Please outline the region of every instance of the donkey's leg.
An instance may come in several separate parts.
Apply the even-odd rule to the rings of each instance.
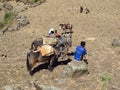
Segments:
[[[34,58],[33,59],[32,58],[29,66],[30,68],[29,74],[30,72],[30,75],[33,75],[32,69],[35,64],[36,64],[37,60],[38,59]]]
[[[55,55],[54,59],[54,63],[57,63],[60,56],[59,54],[57,55]]]
[[[61,56],[60,58],[63,59],[65,59],[63,58],[67,56],[67,52],[68,50],[66,45],[62,47]]]
[[[67,51],[64,51],[62,54],[61,59],[65,59],[66,56],[67,58]]]
[[[71,47],[72,47],[72,38],[70,37],[68,41],[68,46]]]
[[[52,55],[49,61],[48,70],[51,71],[53,70],[53,63],[55,59],[55,54],[54,56]]]

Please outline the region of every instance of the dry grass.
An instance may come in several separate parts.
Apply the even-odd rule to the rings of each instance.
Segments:
[[[120,15],[119,17],[120,12],[119,10],[120,6],[120,2],[117,0],[103,0],[105,1],[97,0],[93,0],[92,2],[89,0],[69,0],[71,1],[65,0],[47,0],[47,2],[42,4],[41,5],[34,8],[31,8],[24,12],[20,13],[20,14],[28,17],[30,21],[30,24],[19,31],[17,32],[7,32],[4,36],[0,36],[0,51],[7,54],[9,56],[5,59],[1,59],[0,62],[0,87],[3,87],[4,85],[13,84],[15,85],[18,84],[21,86],[25,87],[29,86],[29,82],[34,81],[38,83],[38,84],[53,85],[63,88],[65,90],[101,90],[102,86],[101,76],[103,72],[109,72],[112,77],[111,83],[108,84],[107,89],[107,90],[111,90],[114,88],[118,90],[120,89],[119,82],[120,84],[120,71],[119,73],[120,67],[119,65],[120,61],[120,57],[119,50],[120,52],[120,47],[115,48],[111,47],[111,43],[113,39],[119,37],[120,35],[120,24],[119,26],[120,20]],[[58,25],[61,23],[67,23],[65,22],[69,22],[73,24],[73,31],[74,29],[73,38],[73,45],[71,49],[73,51],[74,51],[76,46],[79,45],[80,40],[85,40],[87,44],[86,47],[88,51],[88,55],[87,56],[89,64],[88,66],[90,73],[88,76],[84,76],[77,79],[66,79],[60,82],[59,81],[61,72],[62,72],[65,67],[65,66],[60,65],[56,67],[52,73],[46,70],[41,70],[38,72],[32,77],[29,76],[27,71],[26,68],[25,62],[26,58],[26,54],[29,50],[30,46],[30,44],[33,40],[42,36],[43,35],[47,35],[50,28],[54,28],[58,30],[58,32],[62,32],[59,29]],[[86,8],[90,9],[90,13],[86,15],[83,11],[83,13],[79,13],[79,9],[81,5],[84,8],[88,7]],[[10,2],[15,5],[16,5],[15,2]],[[25,89],[28,90],[30,89]]]

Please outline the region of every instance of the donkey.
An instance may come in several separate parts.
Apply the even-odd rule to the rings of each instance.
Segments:
[[[27,54],[27,58],[26,63],[27,69],[29,72],[31,76],[32,74],[32,69],[34,65],[38,62],[48,62],[48,70],[52,71],[53,69],[53,62],[57,61],[58,57],[57,59],[57,54],[55,49],[52,47],[53,51],[54,49],[53,54],[46,56],[42,56],[41,52],[37,52],[31,51],[28,53]]]
[[[54,46],[53,45],[54,48],[57,52],[57,57],[65,58],[64,57],[66,56],[69,49],[70,46],[71,48],[72,44],[71,34],[66,34],[64,35],[63,35],[59,37],[58,38],[57,44]],[[43,44],[43,39],[41,38],[37,40],[34,40],[31,45],[31,50],[36,50],[38,46],[42,46]]]
[[[65,23],[67,24],[59,24],[59,28],[63,30],[63,33],[66,33],[67,31],[68,28],[69,30],[69,32],[74,32],[72,31],[73,25],[69,23]]]
[[[43,44],[43,38],[39,38],[35,40],[31,43],[31,47],[30,50],[36,50],[38,46],[42,46]]]

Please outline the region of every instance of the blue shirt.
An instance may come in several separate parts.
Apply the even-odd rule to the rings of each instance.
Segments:
[[[78,46],[77,45],[76,50],[74,54],[74,59],[80,61],[85,54],[87,54],[87,52],[82,46]]]

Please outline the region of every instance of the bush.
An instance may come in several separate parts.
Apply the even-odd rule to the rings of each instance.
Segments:
[[[6,12],[4,16],[3,21],[5,24],[9,22],[8,21],[13,19],[14,15],[13,12]]]
[[[7,11],[9,12],[6,12],[2,18],[4,19],[1,21],[0,22],[0,29],[1,31],[3,27],[4,28],[6,25],[7,27],[11,26],[11,25],[13,22],[15,18],[15,16],[13,12],[11,11]]]

